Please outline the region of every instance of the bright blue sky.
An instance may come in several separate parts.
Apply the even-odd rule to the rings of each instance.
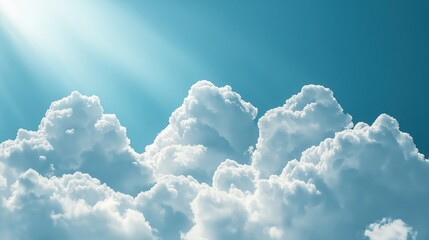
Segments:
[[[218,85],[229,84],[246,100],[258,107],[260,115],[269,109],[283,104],[284,100],[297,93],[305,83],[321,84],[332,89],[343,108],[353,116],[354,120],[372,123],[379,114],[385,112],[398,119],[402,130],[410,133],[421,152],[428,155],[429,148],[427,120],[429,109],[426,105],[429,73],[429,2],[425,1],[322,1],[226,1],[221,4],[217,1],[172,1],[168,3],[159,1],[53,1],[45,0],[40,4],[17,1],[0,0],[0,141],[15,137],[18,128],[36,129],[50,103],[67,95],[74,90],[99,96],[106,113],[115,113],[127,130],[133,146],[141,152],[167,124],[169,115],[183,100],[190,86],[198,80],[207,79]]]

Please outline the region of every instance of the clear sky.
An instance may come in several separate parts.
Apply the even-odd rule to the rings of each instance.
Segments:
[[[426,104],[429,75],[429,1],[345,1],[339,0],[317,1],[226,1],[221,4],[217,1],[141,1],[70,1],[62,4],[46,0],[39,4],[2,0],[0,15],[0,139],[14,138],[18,128],[36,129],[50,103],[63,97],[76,90],[88,95],[99,95],[106,113],[115,113],[127,130],[133,146],[141,152],[167,124],[169,115],[183,100],[192,84],[201,79],[207,79],[220,86],[228,84],[246,100],[258,107],[260,115],[269,109],[283,104],[285,100],[306,84],[320,84],[332,89],[341,105],[357,121],[373,122],[378,115],[385,112],[397,118],[403,130],[411,134],[421,152],[428,154],[429,148],[427,120],[429,109]]]

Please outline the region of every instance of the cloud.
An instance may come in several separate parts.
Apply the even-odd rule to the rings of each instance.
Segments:
[[[104,114],[97,96],[84,96],[75,91],[71,95],[51,104],[40,124],[37,131],[30,131],[22,129],[18,131],[16,139],[3,142],[0,146],[0,154],[4,162],[17,173],[8,176],[11,182],[20,173],[32,168],[46,176],[54,175],[59,176],[77,171],[88,173],[115,189],[123,192],[136,194],[150,184],[152,180],[152,169],[139,160],[139,155],[130,147],[125,128],[121,126],[115,115],[111,114]]]
[[[364,235],[370,240],[415,240],[417,236],[417,233],[413,231],[411,227],[407,226],[401,219],[394,220],[384,218],[378,222],[370,224],[366,230],[365,229]]]
[[[156,172],[162,174],[185,175],[191,175],[198,180],[211,183],[213,173],[221,162],[228,158],[235,159],[241,162],[248,162],[247,149],[255,144],[257,136],[257,128],[254,120],[257,114],[257,109],[249,103],[244,101],[239,94],[233,92],[231,86],[217,87],[207,81],[200,81],[192,86],[182,105],[173,112],[169,120],[169,124],[156,138],[153,144],[147,147],[143,155],[145,160],[151,163]]]
[[[259,134],[257,145],[252,157],[252,165],[259,170],[262,177],[268,177],[273,174],[280,174],[280,173],[288,161],[299,157],[304,150],[319,143],[328,137],[333,137],[335,132],[352,127],[351,116],[345,113],[334,97],[332,91],[321,86],[315,85],[307,85],[302,88],[301,92],[289,98],[283,106],[269,110],[258,122]]]
[[[193,201],[192,204],[192,210],[195,215],[194,220],[195,224],[191,230],[182,236],[185,240],[198,239],[246,239],[246,220],[250,217],[245,207],[241,202],[241,199],[233,195],[230,195],[225,192],[218,191],[211,189],[201,191]]]
[[[280,175],[272,175],[267,179],[262,178],[256,181],[254,195],[241,195],[233,191],[228,194],[213,188],[210,194],[200,193],[193,202],[196,222],[189,235],[201,235],[208,239],[220,239],[224,238],[237,239],[348,239],[359,235],[367,223],[387,215],[406,220],[413,225],[424,240],[429,234],[425,226],[426,222],[425,218],[429,213],[424,206],[429,198],[426,184],[429,180],[429,164],[418,151],[409,135],[400,131],[396,120],[386,115],[381,115],[371,126],[360,122],[352,129],[344,130],[303,152],[299,160],[289,161]],[[224,216],[211,213],[209,218],[206,210],[210,208],[228,209],[229,216],[244,216],[229,224],[234,230],[230,233],[223,231],[221,236],[213,230],[228,221]],[[217,204],[206,205],[213,202]]]
[[[195,216],[194,221],[194,225],[190,231],[184,235],[184,239],[215,239],[302,239],[298,236],[291,237],[285,233],[288,231],[287,225],[293,221],[293,218],[305,212],[307,204],[310,205],[319,194],[315,186],[298,180],[288,181],[277,176],[273,176],[269,179],[261,179],[256,181],[254,187],[256,191],[252,194],[245,194],[233,187],[226,191],[213,187],[200,192],[192,203],[192,209]]]
[[[325,235],[326,239],[332,237],[334,233],[340,238],[347,238],[357,232],[359,228],[374,219],[379,219],[386,216],[403,219],[413,224],[420,230],[423,238],[429,234],[424,228],[424,218],[429,212],[421,209],[423,202],[427,201],[429,196],[425,183],[429,180],[429,164],[418,151],[409,135],[400,131],[398,121],[382,113],[371,126],[363,123],[358,123],[354,128],[337,133],[334,138],[324,140],[319,146],[310,148],[303,153],[299,161],[290,161],[281,175],[289,181],[296,179],[314,184],[320,193],[316,206],[306,206],[306,214],[299,216],[306,221],[292,228],[297,230],[311,223],[315,224],[314,219],[325,219],[323,223],[318,225],[325,231],[317,233],[320,237]],[[307,234],[316,232],[307,230]]]
[[[386,239],[429,238],[428,222],[429,208],[425,207],[429,199],[429,162],[417,149],[410,135],[401,131],[398,121],[382,113],[371,125],[364,123],[353,124],[350,115],[345,113],[329,89],[313,85],[305,86],[282,106],[268,111],[256,122],[257,108],[244,100],[228,86],[218,87],[207,81],[200,81],[193,86],[181,106],[173,112],[168,125],[140,155],[131,148],[125,130],[114,115],[104,113],[98,98],[85,96],[75,92],[51,105],[36,131],[19,129],[15,140],[9,140],[0,144],[0,222],[0,239],[43,239],[50,238],[73,239],[208,239],[304,239]]]
[[[145,216],[150,223],[157,235],[161,237],[161,239],[180,239],[181,232],[187,231],[192,227],[193,214],[191,208],[191,202],[199,192],[208,187],[207,185],[198,183],[195,179],[191,177],[167,175],[159,178],[157,183],[149,191],[140,193],[136,198],[137,207]]]
[[[35,171],[31,169],[23,173],[11,187],[11,195],[3,199],[3,203],[0,212],[0,217],[3,223],[0,228],[0,238],[5,239],[142,239],[155,239],[150,226],[141,212],[135,210],[133,197],[116,192],[86,174],[78,173],[56,177],[47,178],[40,175]]]
[[[220,164],[216,170],[213,176],[213,187],[219,190],[228,191],[233,189],[237,189],[242,191],[252,193],[255,189],[255,182],[257,178],[258,172],[252,167],[248,165],[242,165],[232,160],[227,160]]]

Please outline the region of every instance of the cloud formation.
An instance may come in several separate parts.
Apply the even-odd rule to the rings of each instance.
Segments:
[[[200,81],[191,88],[182,105],[171,114],[169,124],[141,154],[132,149],[125,129],[114,114],[105,114],[97,96],[85,96],[77,92],[52,104],[36,131],[19,129],[16,139],[0,143],[0,219],[3,224],[0,228],[0,239],[43,239],[50,238],[73,239],[251,239],[424,239],[429,238],[428,221],[429,210],[425,206],[429,199],[429,162],[417,149],[411,136],[400,131],[398,121],[382,113],[371,125],[364,123],[353,123],[351,116],[346,114],[329,89],[314,85],[304,86],[300,92],[288,99],[284,105],[268,111],[256,122],[257,109],[228,86],[218,87],[207,81]]]
[[[413,229],[405,224],[400,218],[395,220],[383,218],[381,221],[374,223],[370,224],[364,233],[366,237],[370,240],[415,240],[417,236],[417,233],[413,231]]]
[[[88,175],[77,172],[72,175],[66,175],[48,178],[42,176],[34,170],[30,169],[20,175],[16,182],[11,185],[11,194],[3,199],[0,218],[2,221],[0,235],[0,239],[143,239],[156,239],[152,234],[152,229],[142,213],[136,210],[134,199],[128,195],[117,193],[105,185],[101,184],[99,180],[92,178]]]
[[[235,159],[241,162],[248,162],[248,148],[253,145],[257,137],[257,128],[254,120],[257,114],[257,109],[251,104],[242,100],[241,96],[233,91],[230,86],[218,88],[208,81],[200,81],[192,86],[182,105],[173,112],[169,120],[169,125],[159,133],[153,144],[147,146],[143,155],[145,161],[149,162],[158,174],[190,175],[202,182],[210,182],[214,172],[220,163],[229,158]]]
[[[429,196],[427,188],[429,165],[416,148],[408,134],[400,132],[397,121],[386,115],[381,115],[371,126],[363,123],[358,123],[354,128],[342,131],[303,152],[300,159],[289,161],[280,175],[272,175],[267,179],[258,179],[255,184],[255,194],[245,195],[229,190],[227,196],[218,189],[212,188],[210,194],[202,193],[193,202],[197,222],[189,233],[189,240],[201,235],[208,239],[219,239],[223,238],[236,239],[347,239],[358,235],[369,221],[387,216],[405,219],[417,227],[420,236],[428,236],[425,226],[425,217],[429,212],[423,207]],[[222,215],[211,214],[208,221],[204,221],[205,213],[202,209],[230,209],[228,215],[245,216],[232,224]],[[214,229],[226,222],[233,230],[227,235],[220,236]],[[213,202],[217,204],[206,205]]]
[[[273,174],[280,174],[283,168],[289,160],[299,158],[304,150],[314,145],[318,144],[323,140],[329,137],[333,137],[336,132],[349,128],[353,126],[351,116],[345,113],[334,97],[332,91],[321,86],[315,85],[307,85],[302,88],[301,92],[288,99],[284,105],[270,110],[258,120],[259,136],[256,146],[256,151],[253,152],[252,161],[252,165],[259,170],[263,177],[268,177]]]
[[[37,131],[31,131],[19,129],[15,140],[7,140],[0,145],[2,162],[15,172],[14,176],[8,176],[12,182],[17,174],[31,168],[45,176],[60,176],[78,171],[90,174],[116,190],[128,193],[138,193],[152,182],[152,169],[146,164],[139,160],[140,154],[136,153],[130,146],[130,142],[126,135],[126,131],[114,114],[104,114],[97,96],[84,96],[75,91],[71,95],[51,104],[40,124]]]

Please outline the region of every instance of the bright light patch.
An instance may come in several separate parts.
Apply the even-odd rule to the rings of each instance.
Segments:
[[[141,18],[129,13],[126,9],[110,1],[88,1],[78,0],[72,1],[54,0],[23,0],[13,1],[5,0],[0,2],[0,10],[4,17],[2,26],[15,50],[25,63],[36,73],[40,75],[40,79],[51,86],[53,78],[55,85],[68,89],[76,89],[100,92],[106,87],[105,81],[112,77],[117,81],[134,81],[148,94],[152,94],[152,90],[163,87],[161,80],[167,80],[172,78],[169,72],[164,69],[166,59],[171,59],[172,65],[193,63],[185,54],[154,32]],[[113,77],[120,73],[118,77]]]

